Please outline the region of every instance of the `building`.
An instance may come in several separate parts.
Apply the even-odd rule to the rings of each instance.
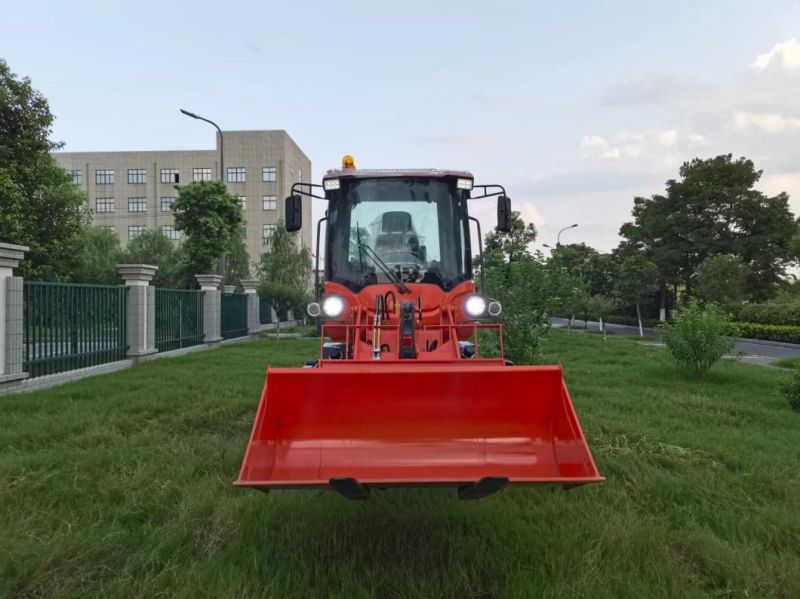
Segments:
[[[159,228],[173,240],[180,240],[180,233],[174,229],[171,205],[177,194],[176,186],[194,181],[219,179],[220,155],[218,148],[212,150],[109,152],[58,152],[54,155],[59,164],[72,174],[74,182],[85,192],[95,224],[113,229],[124,244],[147,228]],[[284,211],[283,199],[289,194],[293,183],[300,181],[311,182],[311,164],[308,158],[285,131],[224,131],[224,157],[225,179],[229,192],[240,199],[244,210],[246,243],[251,262],[257,262]],[[311,204],[309,199],[303,198],[303,222],[311,224]],[[311,250],[311,226],[304,226],[301,232],[301,241]]]

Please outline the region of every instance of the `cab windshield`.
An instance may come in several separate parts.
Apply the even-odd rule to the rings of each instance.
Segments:
[[[471,277],[471,264],[469,248],[466,202],[455,186],[455,179],[421,178],[385,178],[342,180],[340,190],[330,195],[328,214],[328,259],[326,263],[326,275],[328,280],[342,284],[355,292],[370,284],[393,282],[386,270],[403,283],[424,283],[435,284],[446,290]]]

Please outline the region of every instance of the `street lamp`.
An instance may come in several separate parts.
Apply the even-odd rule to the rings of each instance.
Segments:
[[[560,237],[563,232],[569,229],[573,228],[578,227],[578,224],[573,224],[563,228],[558,232],[557,239],[556,247],[560,247]]]
[[[215,127],[219,133],[220,145],[220,181],[224,182],[224,157],[223,136],[221,128],[214,122],[208,119],[191,112],[184,109],[179,109],[181,113],[192,118],[206,122]]]
[[[206,122],[215,127],[219,134],[220,158],[220,174],[219,179],[225,186],[224,171],[224,155],[223,136],[221,128],[214,122],[206,118],[184,109],[179,109],[181,113],[189,117]],[[219,268],[219,272],[222,278],[221,284],[221,289],[224,289],[226,269],[226,262],[224,254],[220,259]]]

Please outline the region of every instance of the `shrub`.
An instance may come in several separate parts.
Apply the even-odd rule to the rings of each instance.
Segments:
[[[746,304],[732,306],[727,309],[732,312],[734,320],[749,323],[754,323],[774,325],[785,325],[800,326],[800,302],[793,303],[780,303]]]
[[[573,293],[573,281],[560,269],[553,268],[533,258],[526,258],[511,262],[500,262],[486,268],[486,276],[489,294],[502,303],[504,309],[499,321],[503,324],[505,356],[514,362],[520,364],[534,364],[539,358],[542,338],[549,327],[550,316],[556,307],[564,304],[566,297]]]
[[[698,378],[703,378],[709,369],[734,347],[734,339],[727,336],[733,330],[728,315],[713,305],[702,307],[693,299],[688,305],[677,312],[672,323],[663,325],[663,339],[672,358],[692,375]]]
[[[730,331],[730,335],[737,335],[745,338],[758,339],[790,343],[800,343],[800,326],[776,325],[745,322],[734,322],[735,331]]]
[[[791,408],[796,411],[800,412],[800,371],[791,378],[783,382],[780,386],[780,390],[787,399]]]

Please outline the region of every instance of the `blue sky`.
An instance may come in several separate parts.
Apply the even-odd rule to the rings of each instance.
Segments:
[[[353,153],[360,167],[444,167],[472,170],[480,181],[505,183],[516,208],[539,226],[540,242],[553,244],[558,228],[577,221],[579,228],[564,235],[563,241],[584,241],[606,251],[616,245],[619,226],[628,216],[634,195],[658,193],[683,160],[725,152],[752,157],[765,172],[762,187],[771,194],[784,189],[800,200],[800,104],[800,2],[573,2],[448,1],[210,2],[32,2],[4,6],[0,23],[0,54],[16,73],[27,75],[48,98],[57,119],[53,136],[72,150],[114,150],[212,148],[213,130],[176,112],[181,106],[212,118],[226,129],[286,129],[312,159],[315,178],[338,164],[343,153]],[[492,204],[474,205],[481,219],[491,223]]]

